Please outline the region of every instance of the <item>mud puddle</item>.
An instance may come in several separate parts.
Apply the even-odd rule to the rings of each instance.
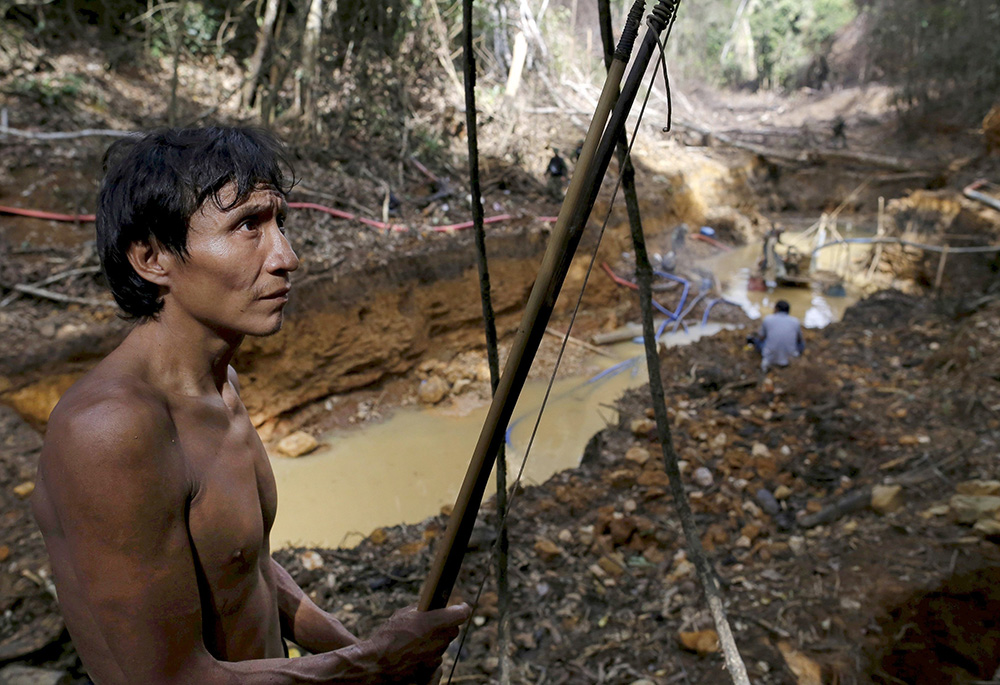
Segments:
[[[488,405],[463,406],[460,399],[450,407],[402,408],[383,422],[360,429],[335,432],[320,437],[321,449],[296,460],[271,458],[281,502],[271,536],[274,548],[289,546],[343,547],[356,545],[376,527],[418,522],[439,512],[442,506],[454,503],[487,413]],[[613,405],[625,390],[648,381],[642,347],[632,341],[608,347],[609,357],[594,355],[585,363],[592,371],[587,375],[555,379],[540,421],[536,420],[549,383],[542,381],[527,381],[507,431],[508,480],[512,483],[524,463],[521,484],[540,484],[556,472],[577,466],[591,436],[618,420]],[[659,340],[667,346],[688,344],[722,329],[718,324],[691,327],[690,332],[666,333]],[[486,492],[496,491],[492,481]]]
[[[271,536],[274,547],[298,546],[352,547],[378,527],[421,521],[455,500],[488,409],[485,405],[469,406],[459,398],[449,407],[401,408],[383,422],[320,436],[321,449],[299,460],[272,458],[281,503]],[[586,361],[587,374],[556,380],[534,438],[536,414],[544,399],[547,383],[540,381],[527,382],[508,429],[507,442],[509,481],[517,477],[525,451],[531,446],[521,479],[524,484],[540,484],[556,472],[577,466],[591,436],[617,419],[613,405],[626,389],[647,383],[642,347],[635,341],[608,346],[609,358],[594,355]],[[775,288],[763,293],[748,289],[751,272],[760,256],[759,244],[732,249],[698,264],[716,274],[722,296],[742,307],[753,320],[771,312],[776,301],[786,299],[807,328],[820,328],[840,319],[845,310],[859,295],[849,286],[845,297],[824,296],[821,288]],[[690,321],[687,332],[667,327],[660,341],[667,346],[688,344],[722,329],[719,324]],[[846,258],[837,248],[820,251],[816,268],[835,271]],[[792,236],[783,241],[805,250],[808,245]],[[866,246],[851,246],[856,252]]]

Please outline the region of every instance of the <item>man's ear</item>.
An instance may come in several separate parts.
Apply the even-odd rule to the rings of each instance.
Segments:
[[[173,261],[173,256],[154,240],[139,242],[135,242],[130,245],[127,252],[128,259],[133,268],[141,278],[160,286],[167,286],[170,267]]]

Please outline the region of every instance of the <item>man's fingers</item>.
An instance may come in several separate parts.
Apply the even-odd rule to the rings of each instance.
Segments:
[[[438,611],[444,623],[450,625],[459,626],[467,620],[471,614],[471,608],[466,602],[460,604],[452,605]]]

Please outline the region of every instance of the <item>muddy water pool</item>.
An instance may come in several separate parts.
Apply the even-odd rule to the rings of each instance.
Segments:
[[[421,521],[455,500],[489,407],[402,408],[383,422],[321,436],[321,449],[295,460],[272,457],[280,504],[272,533],[273,548],[291,546],[350,547],[379,527]],[[612,406],[627,388],[643,385],[647,380],[642,346],[632,341],[607,347],[610,357],[593,355],[586,375],[568,378],[556,377],[520,480],[525,484],[541,483],[560,470],[576,467],[591,436],[617,419]],[[826,297],[816,288],[777,288],[765,293],[747,290],[751,269],[760,255],[760,246],[746,246],[706,260],[702,265],[715,273],[723,297],[738,304],[754,319],[771,312],[776,301],[784,298],[807,327],[818,328],[840,319],[845,308],[857,299],[849,286],[847,297]],[[527,383],[511,420],[507,444],[509,483],[517,476],[548,384],[540,381]],[[688,332],[665,333],[660,341],[667,345],[687,344],[721,329],[719,324],[692,322]],[[844,256],[833,249],[820,253],[819,268],[830,269]],[[487,487],[488,496],[496,486]]]
[[[384,422],[321,437],[322,447],[311,454],[293,461],[273,456],[272,461],[279,493],[279,507],[272,534],[272,545],[276,548],[292,545],[335,547],[355,545],[376,527],[417,522],[439,512],[443,505],[454,503],[486,416],[487,405],[463,411],[452,408],[401,408]],[[645,383],[647,377],[640,344],[624,343],[612,347],[612,357],[593,356],[591,375],[555,380],[521,477],[522,484],[539,484],[558,471],[576,466],[590,437],[617,418],[611,405],[627,388]],[[507,446],[509,481],[513,482],[522,463],[548,383],[529,380],[521,394],[508,431]],[[710,324],[703,329],[695,327],[690,334],[663,335],[664,344],[682,344],[700,336],[717,332],[721,326]],[[492,483],[486,492],[496,491]]]

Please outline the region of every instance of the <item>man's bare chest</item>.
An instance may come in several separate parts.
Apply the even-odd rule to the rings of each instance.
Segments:
[[[191,487],[191,498],[188,504],[188,528],[201,572],[211,588],[237,590],[243,579],[254,572],[269,554],[268,537],[276,511],[276,486],[267,455],[238,398],[222,404],[195,404],[176,407],[173,412],[179,456],[184,459]]]

